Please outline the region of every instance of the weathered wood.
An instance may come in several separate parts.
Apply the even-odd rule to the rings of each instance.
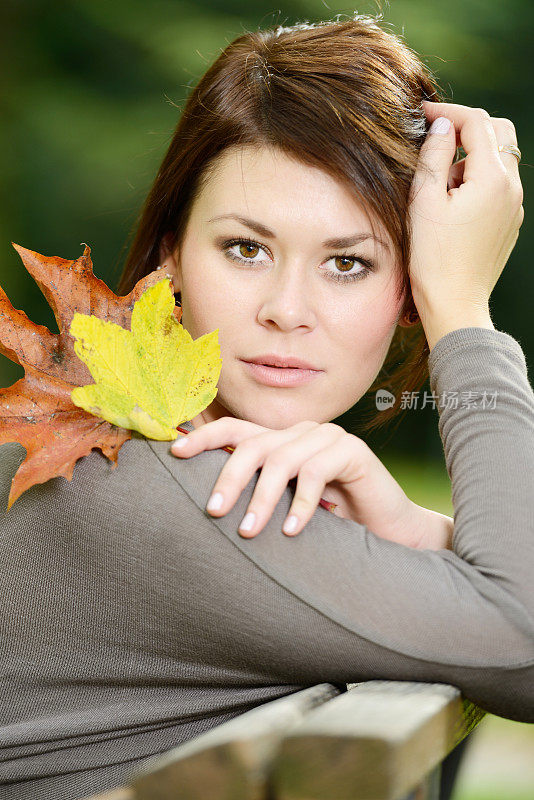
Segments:
[[[415,790],[465,736],[479,723],[486,713],[462,696],[460,690],[447,684],[418,683],[391,681],[368,681],[349,685],[347,691],[312,711],[285,736],[273,761],[271,773],[271,794],[279,800],[399,800]]]
[[[401,800],[440,800],[440,791],[441,763],[431,771],[415,789]]]
[[[439,782],[442,760],[481,720],[486,713],[461,695],[460,689],[446,684],[418,683],[394,681],[368,681],[346,685],[349,690],[341,695],[335,686],[324,683],[261,705],[145,763],[143,770],[132,776],[127,786],[85,800],[274,800],[439,800]]]
[[[105,793],[106,794],[93,795],[89,797],[82,798],[81,800],[135,800],[135,797],[133,793],[129,788],[125,787],[121,787]]]
[[[270,764],[281,739],[312,710],[339,694],[339,689],[328,683],[323,683],[261,705],[218,726],[147,763],[143,771],[128,781],[136,800],[245,800],[267,800],[267,784]]]

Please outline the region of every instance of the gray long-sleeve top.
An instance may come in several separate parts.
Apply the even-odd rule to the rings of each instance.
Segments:
[[[452,490],[454,529],[453,550],[416,550],[378,537],[365,526],[338,517],[320,506],[298,537],[285,537],[280,530],[295,493],[288,485],[268,524],[256,538],[246,540],[236,532],[260,474],[258,469],[229,514],[217,519],[205,512],[206,502],[229,454],[222,449],[205,451],[187,460],[172,456],[168,443],[148,440],[136,434],[121,447],[116,469],[97,449],[77,463],[71,482],[59,477],[31,488],[6,512],[10,483],[26,452],[19,443],[0,446],[0,800],[70,800],[123,783],[146,760],[259,704],[324,681],[338,685],[372,679],[442,682],[458,686],[465,696],[489,712],[519,721],[534,723],[534,398],[521,345],[506,332],[471,327],[449,332],[438,341],[429,357],[430,388],[439,399],[439,429]],[[476,409],[464,400],[476,392]]]

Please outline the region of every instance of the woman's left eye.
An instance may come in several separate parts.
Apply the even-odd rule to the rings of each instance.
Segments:
[[[345,263],[336,265],[343,268],[337,272],[328,271],[329,279],[342,283],[364,278],[375,269],[372,262],[366,259],[359,257],[347,255],[332,255],[326,261],[344,262]],[[251,264],[260,263],[262,261],[254,260],[258,250],[262,250],[266,252],[260,244],[252,240],[244,238],[236,238],[238,239],[229,240],[222,243],[222,249],[230,259],[238,262]],[[347,268],[351,265],[346,262],[352,262],[354,268],[357,264],[361,265],[357,271],[349,272]],[[241,256],[231,252],[231,248],[237,246]]]

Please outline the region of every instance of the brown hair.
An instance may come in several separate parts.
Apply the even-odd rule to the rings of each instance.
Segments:
[[[384,225],[392,239],[401,273],[400,291],[406,293],[403,313],[415,309],[409,283],[410,236],[407,219],[409,189],[428,127],[421,100],[443,101],[434,76],[399,36],[385,30],[378,17],[354,14],[352,18],[246,32],[228,44],[190,93],[168,149],[134,228],[135,234],[118,286],[118,294],[127,294],[138,280],[158,267],[160,239],[169,232],[169,249],[174,250],[182,240],[193,204],[210,175],[218,156],[229,146],[247,145],[276,147],[306,164],[320,168],[348,186],[358,201]],[[382,426],[400,413],[402,392],[418,391],[428,376],[427,358],[430,351],[420,322],[414,327],[397,327],[381,371],[365,396],[383,387],[395,394],[395,403],[385,411],[375,411],[361,429],[365,433]]]

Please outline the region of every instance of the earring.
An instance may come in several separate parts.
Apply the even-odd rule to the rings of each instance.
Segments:
[[[411,309],[403,316],[403,320],[407,325],[412,325],[418,322],[420,318],[418,313],[416,309]]]
[[[175,301],[177,306],[181,307],[181,292],[176,292],[174,293]]]

